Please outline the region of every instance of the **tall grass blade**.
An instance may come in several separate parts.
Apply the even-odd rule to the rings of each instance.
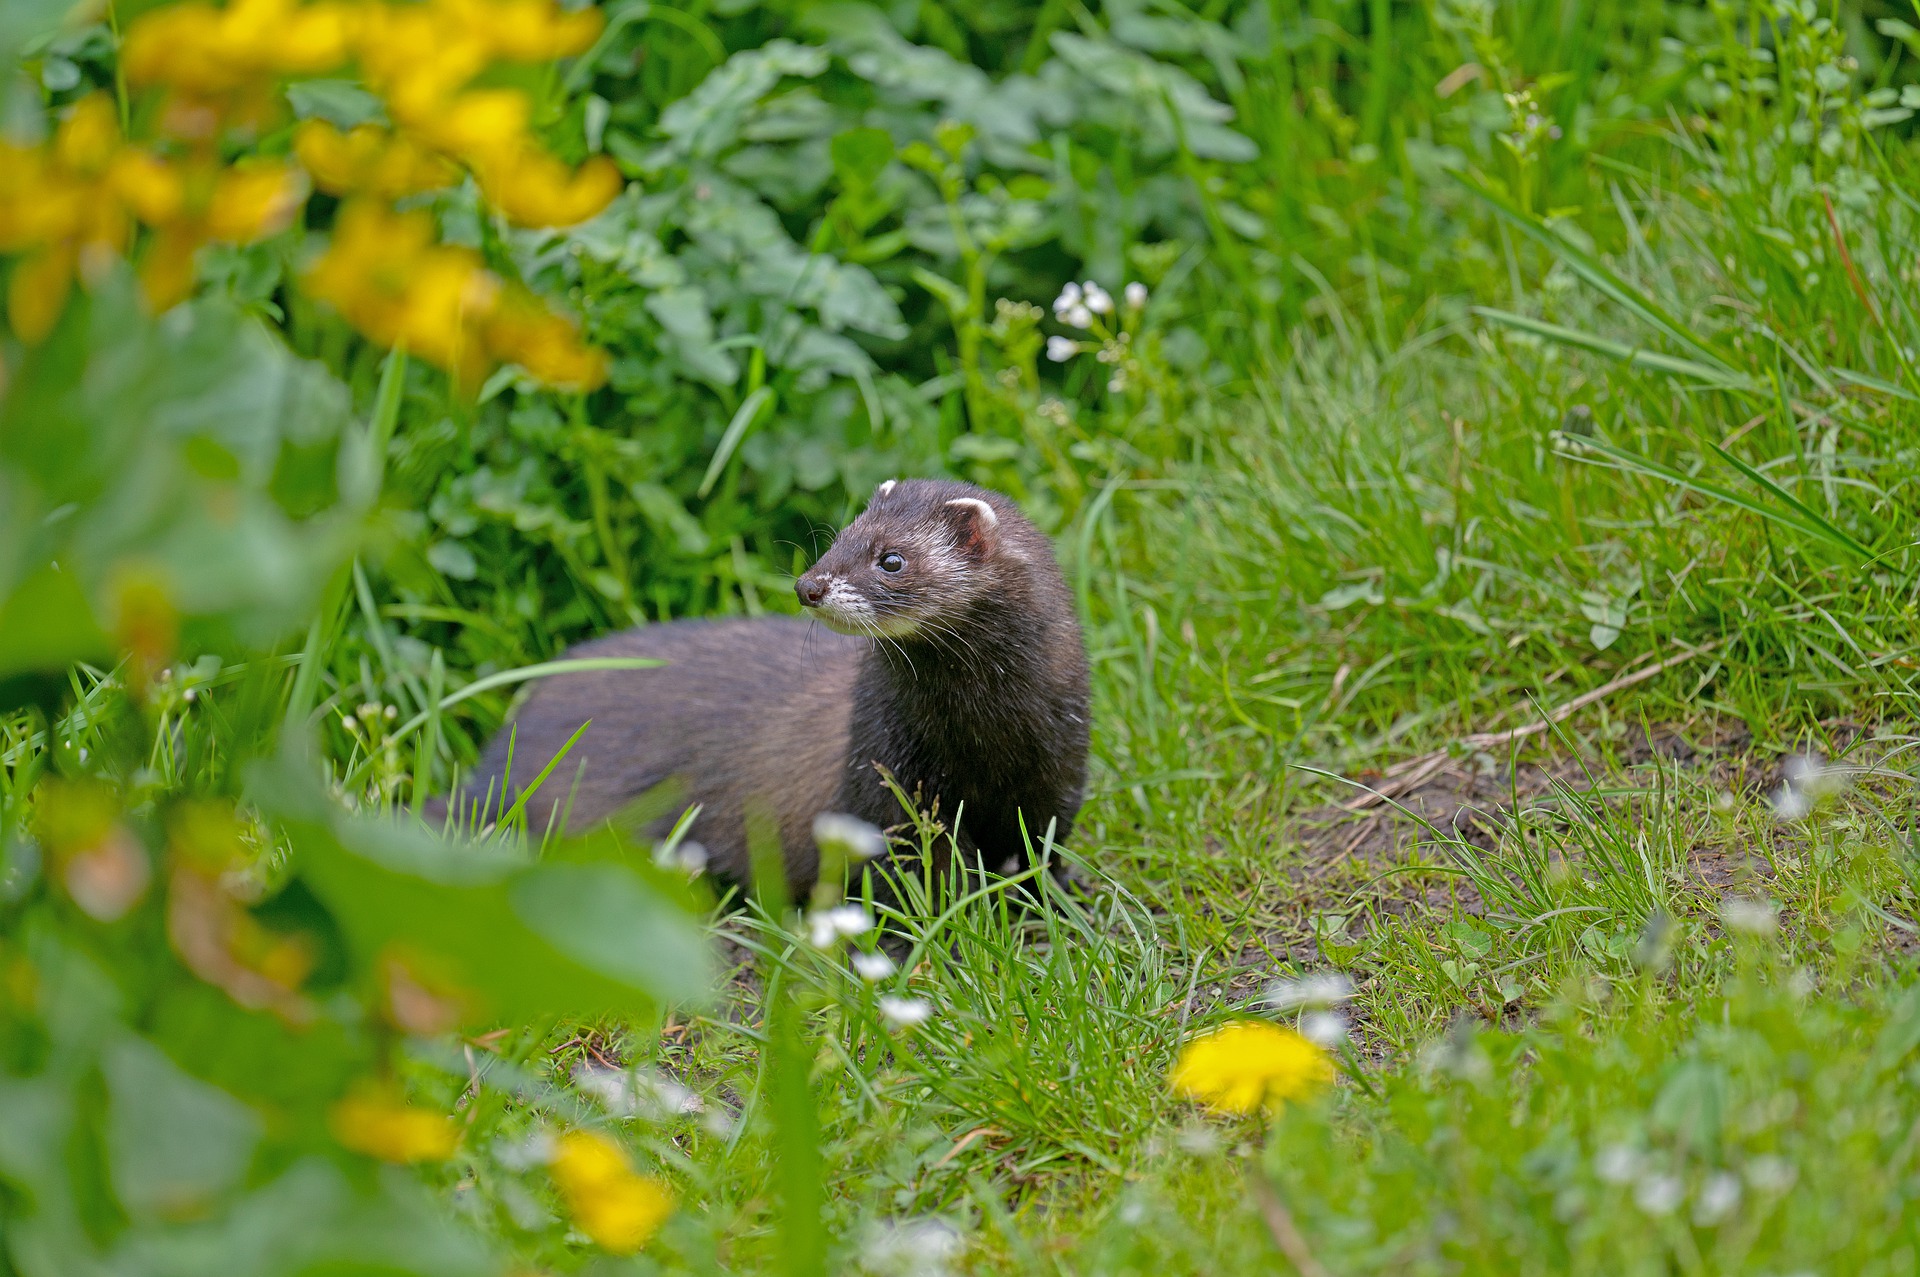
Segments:
[[[1557,256],[1585,282],[1671,338],[1731,379],[1740,376],[1718,351],[1695,336],[1686,326],[1643,292],[1533,216],[1511,205],[1498,195],[1463,178],[1462,185],[1504,221]]]
[[[1587,350],[1628,364],[1695,380],[1717,388],[1735,391],[1755,391],[1760,383],[1723,365],[1702,363],[1623,344],[1603,337],[1496,308],[1476,306],[1469,309],[1476,316],[1504,326],[1527,332],[1558,344]]]
[[[1581,452],[1594,452],[1610,461],[1613,468],[1641,474],[1711,497],[1761,517],[1810,538],[1865,557],[1871,557],[1871,552],[1854,539],[1821,518],[1803,516],[1804,507],[1795,501],[1789,511],[1758,501],[1727,488],[1698,479],[1634,453],[1597,439],[1581,438],[1560,449],[1559,454],[1571,460],[1590,462]],[[1777,485],[1768,485],[1771,491],[1778,491]]]

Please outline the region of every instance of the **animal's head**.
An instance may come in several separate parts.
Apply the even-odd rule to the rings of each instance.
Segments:
[[[998,581],[992,563],[997,554],[1019,553],[1013,533],[1025,521],[1005,496],[963,483],[933,480],[890,480],[880,485],[865,511],[840,533],[824,556],[795,582],[799,601],[830,628],[843,633],[895,639],[908,639],[964,612]]]

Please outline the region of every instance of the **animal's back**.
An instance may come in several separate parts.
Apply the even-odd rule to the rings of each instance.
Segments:
[[[528,805],[530,828],[544,829],[557,805],[572,830],[583,830],[615,814],[662,783],[674,782],[679,800],[652,832],[692,802],[703,806],[690,835],[707,847],[715,871],[736,882],[751,877],[746,840],[747,804],[764,804],[790,857],[794,848],[809,847],[812,816],[835,805],[846,770],[853,684],[866,643],[794,617],[670,622],[626,631],[571,649],[568,658],[647,657],[668,662],[659,668],[562,674],[544,679],[487,751],[469,796],[499,782],[512,741],[512,795],[530,783],[583,723],[591,724]]]

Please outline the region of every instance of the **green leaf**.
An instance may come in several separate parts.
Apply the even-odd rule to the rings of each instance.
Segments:
[[[400,955],[423,975],[450,986],[471,1023],[560,1015],[641,1014],[662,1002],[696,998],[708,990],[712,964],[703,927],[627,866],[601,863],[584,875],[579,865],[530,864],[499,849],[440,840],[419,827],[341,813],[289,758],[284,757],[249,770],[249,794],[260,807],[281,819],[294,852],[293,867],[335,917],[361,972],[370,977],[385,960]]]
[[[187,1075],[152,1043],[129,1034],[110,1043],[101,1057],[110,1101],[108,1136],[113,1184],[123,1206],[136,1218],[180,1218],[203,1214],[244,1176],[263,1128],[255,1114],[225,1091]]]
[[[830,149],[834,168],[844,186],[853,189],[868,188],[891,161],[895,152],[892,137],[882,128],[856,128],[841,133],[833,138]]]

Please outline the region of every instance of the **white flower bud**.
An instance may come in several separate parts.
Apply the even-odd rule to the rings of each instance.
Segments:
[[[1093,315],[1089,308],[1081,303],[1068,308],[1061,317],[1064,322],[1071,326],[1083,329],[1090,328],[1093,322]]]
[[[1089,281],[1085,286],[1084,300],[1088,309],[1097,314],[1105,315],[1113,313],[1114,305],[1112,297],[1096,283]]]
[[[854,816],[836,812],[825,812],[815,817],[812,830],[816,842],[822,849],[837,848],[847,860],[857,863],[873,860],[886,852],[885,836],[878,828]]]
[[[1077,283],[1069,282],[1063,288],[1052,304],[1052,308],[1056,315],[1060,315],[1080,304],[1082,296],[1080,287]]]
[[[1078,342],[1063,336],[1055,335],[1049,337],[1046,346],[1047,359],[1057,363],[1064,363],[1073,357],[1081,349]]]
[[[884,996],[878,999],[877,1005],[883,1017],[895,1027],[914,1027],[930,1021],[933,1011],[932,1004],[925,999]]]
[[[1146,285],[1138,281],[1131,281],[1124,286],[1123,294],[1128,308],[1136,311],[1144,308],[1148,300],[1149,292]]]

